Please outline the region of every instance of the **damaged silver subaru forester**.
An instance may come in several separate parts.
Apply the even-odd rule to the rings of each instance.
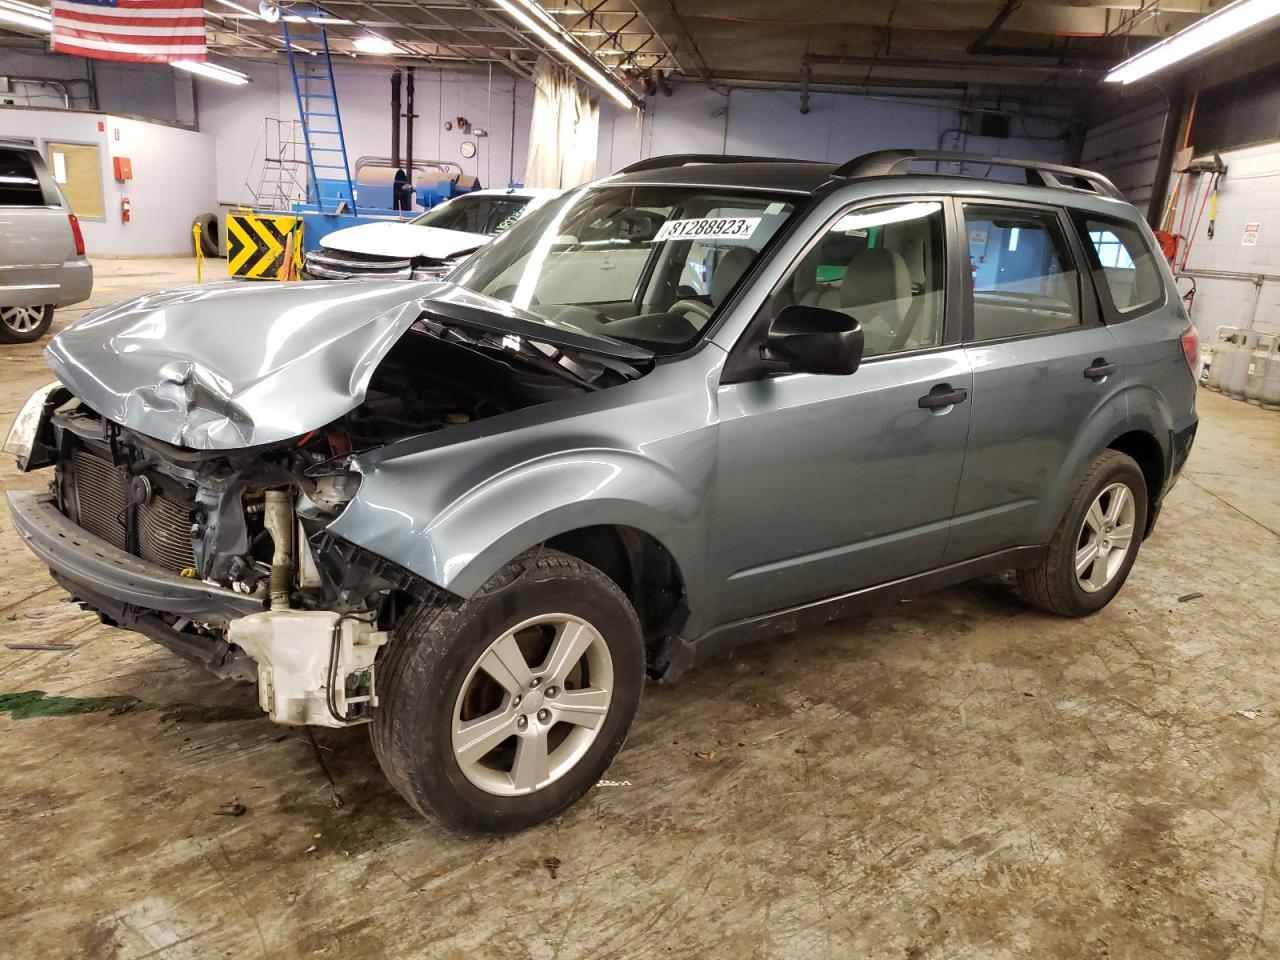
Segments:
[[[441,282],[357,281],[260,286],[228,283],[150,295],[95,312],[57,335],[45,352],[57,380],[29,399],[5,443],[24,470],[51,468],[48,492],[8,494],[15,529],[63,587],[107,623],[136,631],[228,678],[257,681],[261,706],[277,723],[340,726],[368,723],[385,774],[412,806],[463,830],[512,831],[554,816],[596,784],[628,733],[646,677],[673,679],[697,662],[755,637],[1000,570],[1015,569],[1028,600],[1066,616],[1096,612],[1119,591],[1195,436],[1195,336],[1148,228],[1102,177],[1071,168],[1019,163],[1026,185],[908,172],[911,163],[936,156],[893,151],[833,165],[686,156],[648,161],[543,206]]]

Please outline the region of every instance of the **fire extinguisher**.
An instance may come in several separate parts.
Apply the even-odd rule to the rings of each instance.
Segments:
[[[121,219],[123,223],[128,223],[131,219],[131,200],[127,197],[123,197],[121,201]]]

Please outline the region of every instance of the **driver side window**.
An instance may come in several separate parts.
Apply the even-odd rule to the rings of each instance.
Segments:
[[[863,208],[838,217],[815,246],[804,256],[773,298],[774,313],[793,304],[820,306],[847,314],[858,320],[865,336],[864,358],[935,346],[942,342],[945,299],[945,225],[942,203],[929,200]]]

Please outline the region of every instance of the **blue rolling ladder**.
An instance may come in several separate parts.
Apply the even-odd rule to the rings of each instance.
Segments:
[[[312,199],[322,214],[356,214],[355,192],[350,172],[326,32],[316,23],[295,24],[295,29],[314,30],[319,32],[291,33],[289,24],[282,16],[281,25],[301,122],[309,172]],[[290,7],[287,12],[292,16],[325,16],[318,8]],[[298,43],[316,43],[320,48],[314,54]]]

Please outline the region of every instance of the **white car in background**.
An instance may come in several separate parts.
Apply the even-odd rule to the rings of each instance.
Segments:
[[[520,189],[480,189],[445,201],[411,221],[372,222],[331,232],[321,240],[321,249],[306,253],[302,273],[304,279],[327,280],[382,278],[435,279],[448,273],[454,266],[526,214],[562,194],[558,189]]]

